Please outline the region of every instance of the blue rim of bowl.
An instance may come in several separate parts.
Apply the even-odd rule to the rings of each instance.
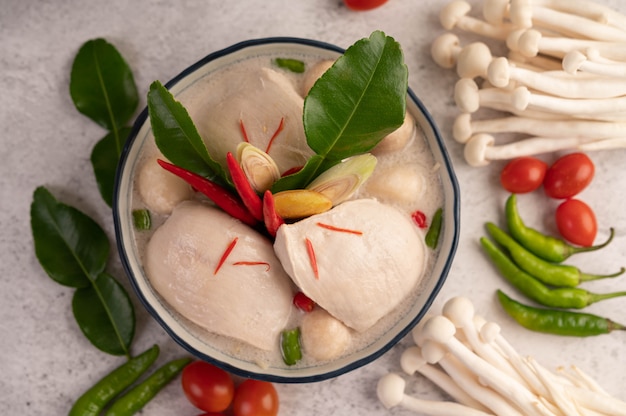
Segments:
[[[175,342],[196,357],[215,365],[238,376],[280,383],[302,383],[317,382],[340,376],[372,362],[388,351],[409,333],[428,311],[445,282],[457,249],[460,230],[460,194],[458,182],[440,132],[431,115],[416,94],[409,87],[408,95],[423,115],[432,131],[440,150],[444,167],[447,172],[454,197],[452,203],[453,222],[450,252],[435,286],[418,314],[400,331],[382,347],[370,354],[336,369],[315,375],[288,377],[244,370],[200,352],[191,346],[166,324],[143,294],[134,278],[130,263],[120,238],[121,228],[120,212],[118,207],[120,178],[126,164],[129,151],[142,127],[148,119],[148,111],[147,107],[139,114],[122,151],[116,172],[112,211],[117,247],[123,268],[133,289],[143,306]],[[292,37],[269,37],[243,41],[209,54],[181,72],[164,85],[168,90],[190,74],[209,62],[245,48],[268,44],[297,44],[319,48],[343,54],[345,49],[329,43],[308,39]]]

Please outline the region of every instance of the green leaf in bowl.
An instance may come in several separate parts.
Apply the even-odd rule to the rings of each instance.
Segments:
[[[316,153],[299,172],[283,178],[276,182],[272,190],[276,192],[284,189],[303,188],[322,172],[345,158],[370,151],[374,147],[387,135],[399,127],[403,122],[406,109],[406,98],[408,87],[408,71],[403,60],[403,55],[400,45],[392,38],[379,31],[374,31],[371,36],[357,42],[346,50],[312,87],[304,102],[303,121],[308,144]]]

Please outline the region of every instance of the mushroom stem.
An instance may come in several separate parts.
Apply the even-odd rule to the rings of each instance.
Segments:
[[[584,143],[579,144],[576,148],[582,151],[588,151],[607,150],[619,148],[626,148],[626,137],[616,137],[614,138],[609,138],[598,140],[592,142]]]
[[[402,407],[417,413],[435,416],[454,416],[458,415],[477,416],[489,416],[489,414],[457,403],[449,402],[443,402],[423,400],[404,394],[406,383],[398,374],[390,373],[380,379],[377,386],[377,395],[382,404],[388,409],[398,406]]]
[[[464,113],[457,116],[453,125],[453,136],[457,142],[464,143],[468,141],[472,135],[483,133],[521,133],[533,135],[544,135],[544,137],[559,137],[592,138],[600,139],[605,138],[614,138],[626,136],[626,122],[612,122],[596,120],[582,120],[570,118],[564,118],[551,120],[519,116],[511,116],[499,118],[482,120],[472,120],[471,114]]]
[[[441,25],[448,30],[455,28],[493,39],[504,40],[513,28],[513,26],[509,24],[493,25],[487,22],[467,15],[471,11],[471,6],[468,2],[461,0],[454,0],[446,5],[441,11],[439,16]]]
[[[486,134],[478,134],[473,136],[466,142],[464,150],[464,156],[468,164],[475,167],[482,166],[486,166],[490,161],[497,160],[507,160],[523,156],[528,156],[557,151],[572,149],[580,149],[582,145],[593,141],[593,139],[579,138],[573,138],[533,137],[502,145],[494,146],[495,140],[493,136]]]
[[[461,296],[457,296],[448,300],[445,304],[442,311],[443,316],[447,317],[457,328],[462,330],[470,346],[475,353],[489,363],[518,381],[522,386],[527,382],[520,376],[510,362],[501,355],[489,344],[482,342],[479,336],[479,332],[474,323],[474,319],[475,311],[472,303],[468,298]]]
[[[618,62],[609,63],[590,60],[589,56],[577,50],[574,50],[569,52],[563,57],[562,64],[564,71],[571,74],[575,74],[580,71],[581,72],[606,76],[622,78],[626,77],[626,64]]]
[[[477,400],[496,414],[500,415],[519,416],[523,415],[515,408],[503,397],[490,388],[482,385],[478,382],[478,378],[455,357],[447,352],[442,346],[435,342],[431,341],[424,342],[423,354],[429,362],[439,364],[450,377],[469,395]]]
[[[560,114],[569,115],[579,115],[618,114],[626,112],[626,96],[612,97],[601,99],[573,99],[560,97],[532,92],[526,87],[518,87],[512,92],[503,93],[497,91],[497,98],[502,100],[507,101],[515,107],[521,110],[528,108]],[[492,92],[492,96],[496,98],[496,92]]]
[[[507,398],[529,416],[553,415],[537,397],[517,381],[491,365],[474,353],[453,336],[456,331],[453,322],[442,316],[436,316],[426,323],[423,330],[426,338],[441,344],[471,371],[495,391]]]
[[[534,29],[513,30],[506,39],[507,46],[512,50],[520,53],[524,56],[533,57],[540,53],[561,58],[567,53],[573,50],[584,50],[588,48],[592,48],[596,49],[605,57],[621,61],[626,60],[626,42],[613,42],[583,39],[575,39],[564,37],[545,37],[538,31]]]
[[[489,411],[480,402],[476,400],[465,391],[459,387],[453,379],[449,375],[430,364],[423,358],[420,347],[414,346],[406,349],[401,356],[400,364],[403,371],[409,375],[412,375],[418,372],[428,379],[461,404],[483,411]]]
[[[607,25],[585,17],[533,4],[527,0],[512,0],[509,9],[509,17],[511,21],[519,27],[543,27],[568,36],[581,37],[603,41],[618,42],[626,41],[626,32],[616,27]]]
[[[563,12],[578,15],[597,22],[602,23],[620,28],[626,27],[626,16],[606,6],[593,1],[581,0],[533,0],[533,4],[539,5]]]
[[[581,78],[554,76],[548,75],[544,72],[538,72],[518,67],[510,64],[507,58],[499,57],[491,60],[487,68],[487,78],[493,86],[502,88],[506,86],[513,80],[520,84],[532,89],[564,98],[608,98],[617,97],[626,94],[626,80],[613,77],[603,77]]]
[[[607,396],[587,389],[572,386],[568,386],[564,388],[571,398],[584,407],[594,411],[615,416],[626,416],[626,402],[623,401],[611,396]]]
[[[580,413],[578,407],[575,402],[570,398],[565,390],[565,387],[559,383],[554,381],[552,374],[539,365],[537,363],[533,358],[528,358],[529,365],[533,368],[538,377],[549,392],[549,396],[556,405],[567,415],[572,414],[572,415]]]
[[[553,57],[548,56],[536,55],[531,57],[523,56],[519,51],[510,50],[508,53],[508,59],[513,62],[518,63],[522,63],[529,66],[534,67],[538,70],[551,71],[562,70],[562,61]]]

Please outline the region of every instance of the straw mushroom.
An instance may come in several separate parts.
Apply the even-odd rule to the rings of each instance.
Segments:
[[[301,341],[306,354],[320,361],[335,359],[343,354],[351,342],[351,335],[350,331],[345,325],[321,308],[317,308],[312,311],[304,315],[301,326]]]
[[[421,400],[405,394],[406,381],[398,375],[393,373],[389,373],[380,379],[377,386],[377,395],[382,404],[388,409],[398,406],[400,406],[417,413],[435,416],[451,416],[455,415],[478,416],[489,416],[489,414],[454,402],[441,402],[426,400]]]
[[[139,193],[143,201],[150,210],[158,214],[169,215],[177,204],[181,202],[192,198],[194,194],[193,189],[183,180],[160,167],[156,156],[145,161],[141,166],[138,174],[137,185]]]

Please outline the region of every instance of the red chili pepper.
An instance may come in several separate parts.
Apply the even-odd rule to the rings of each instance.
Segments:
[[[238,162],[231,152],[228,152],[226,158],[227,166],[236,190],[245,206],[253,217],[259,221],[263,220],[263,207],[261,199],[254,189],[252,187],[243,170]]]
[[[427,228],[428,224],[427,223],[426,215],[421,211],[418,210],[414,212],[413,211],[412,218],[419,228]]]
[[[305,312],[311,312],[315,306],[315,302],[307,296],[302,292],[297,292],[293,298],[293,304],[299,309]]]
[[[305,241],[310,262],[316,279],[319,279],[319,271],[314,248],[312,242],[307,238],[306,237]]]
[[[264,194],[263,201],[263,216],[265,225],[268,232],[272,237],[275,237],[278,229],[284,222],[283,218],[279,216],[275,209],[275,205],[273,196],[271,191],[267,190]]]
[[[249,225],[254,225],[258,222],[250,213],[243,203],[234,195],[227,190],[213,182],[185,169],[167,162],[159,159],[158,162],[160,166],[184,180],[195,189],[205,195],[215,203],[220,208],[233,217]]]
[[[328,224],[317,222],[316,225],[322,228],[328,229],[328,230],[340,232],[349,233],[357,235],[362,235],[363,233],[362,231],[343,228],[338,227]]]
[[[229,244],[224,252],[221,257],[214,271],[214,275],[216,275],[225,262],[228,257],[234,248],[238,241],[238,237],[235,237]]]
[[[265,153],[269,153],[271,147],[275,139],[282,130],[283,130],[284,126],[284,118],[281,118],[280,122],[278,127],[270,139],[266,148]]]

